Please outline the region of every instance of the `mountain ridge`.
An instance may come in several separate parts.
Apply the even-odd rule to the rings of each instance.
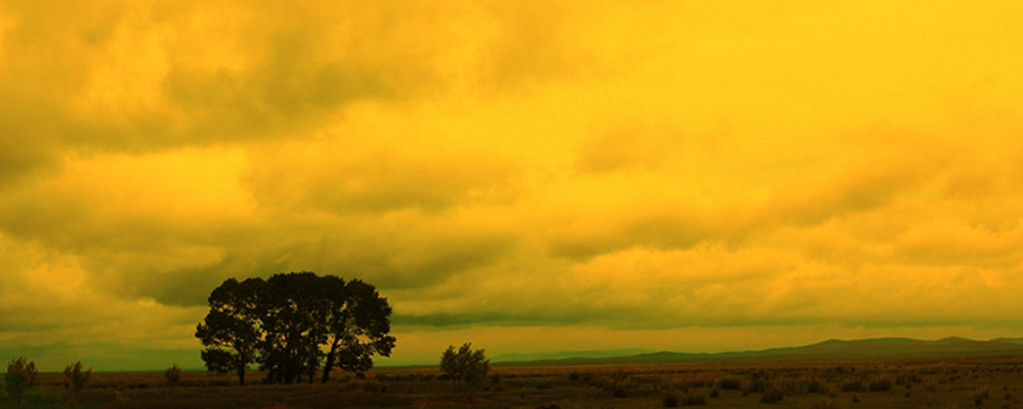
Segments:
[[[934,340],[924,340],[900,337],[889,337],[846,340],[832,339],[800,346],[770,348],[758,350],[732,351],[712,353],[698,353],[667,351],[655,351],[626,355],[614,356],[610,352],[631,350],[584,351],[592,356],[571,356],[573,351],[559,351],[537,354],[519,354],[520,356],[545,354],[553,358],[529,360],[501,360],[505,356],[516,356],[516,353],[501,354],[494,357],[491,362],[498,365],[555,365],[637,363],[659,363],[677,361],[712,361],[841,359],[953,357],[1023,355],[1023,338],[996,338],[984,341],[953,336]]]

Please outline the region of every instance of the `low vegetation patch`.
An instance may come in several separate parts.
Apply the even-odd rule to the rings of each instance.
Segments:
[[[773,385],[764,390],[760,400],[761,403],[774,403],[778,402],[782,400],[784,396],[784,392],[782,388],[777,385]]]
[[[883,375],[872,380],[869,384],[869,390],[872,392],[882,392],[891,391],[893,384],[891,377]]]
[[[720,379],[717,384],[718,388],[725,390],[739,390],[742,388],[743,384],[742,380],[738,378],[732,377]]]
[[[866,390],[865,386],[864,386],[862,381],[857,379],[858,380],[853,380],[842,383],[840,387],[841,392],[847,393],[852,392],[865,392]]]

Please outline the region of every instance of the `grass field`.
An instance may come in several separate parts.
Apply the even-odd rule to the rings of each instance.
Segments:
[[[746,363],[684,363],[637,365],[495,367],[486,381],[479,384],[466,396],[457,395],[451,382],[443,378],[437,368],[387,368],[370,371],[364,380],[338,372],[328,384],[260,385],[237,386],[235,377],[187,371],[176,388],[169,387],[161,372],[119,373],[95,373],[77,408],[251,408],[264,409],[319,408],[551,408],[654,408],[694,406],[729,408],[1022,408],[1023,357],[994,358],[776,362]],[[24,397],[23,408],[67,408],[65,380],[62,374],[40,374],[36,385]],[[17,407],[10,396],[1,396],[2,407]],[[247,378],[257,383],[263,375],[252,372]]]

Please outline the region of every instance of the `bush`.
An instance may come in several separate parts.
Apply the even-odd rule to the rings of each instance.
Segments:
[[[571,372],[569,375],[569,379],[573,381],[577,381],[580,380],[581,376],[578,372]]]
[[[893,383],[889,377],[885,376],[881,376],[871,381],[869,385],[869,391],[874,392],[891,391]]]
[[[754,393],[763,393],[766,387],[766,382],[760,379],[755,379],[746,384],[743,390],[745,394]]]
[[[719,391],[717,388],[713,388],[710,392],[710,398],[718,398],[719,396]]]
[[[781,401],[784,395],[784,393],[782,389],[776,386],[772,386],[766,389],[763,393],[760,400],[761,403],[775,403]]]
[[[616,387],[613,391],[613,397],[618,398],[622,398],[626,396],[624,388],[620,387]]]
[[[842,392],[865,392],[866,390],[863,384],[860,380],[851,380],[853,381],[848,381],[842,384],[840,388]]]
[[[64,372],[69,381],[70,402],[77,402],[79,394],[90,378],[92,371],[91,367],[88,371],[82,371],[83,366],[80,360],[76,363],[67,365]]]
[[[830,391],[827,385],[815,378],[807,381],[806,385],[808,393],[825,394],[829,394]]]
[[[737,378],[725,378],[718,381],[718,388],[726,390],[739,390],[743,387],[743,382]]]
[[[21,397],[25,391],[34,385],[37,373],[34,362],[27,361],[24,357],[20,357],[10,362],[7,368],[7,372],[5,375],[6,391],[14,397],[19,406],[21,403]]]
[[[664,407],[675,407],[679,406],[680,400],[678,393],[668,393],[663,397],[662,402]]]
[[[169,385],[173,388],[179,382],[181,375],[181,371],[180,367],[175,363],[171,368],[169,368],[165,371],[164,375],[167,380]]]
[[[983,400],[989,398],[989,389],[987,385],[984,386],[973,391],[972,397],[976,406],[981,407],[983,403]]]

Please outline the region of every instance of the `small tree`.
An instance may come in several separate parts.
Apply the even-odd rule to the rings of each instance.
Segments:
[[[5,377],[6,387],[7,392],[13,395],[18,405],[21,405],[21,398],[23,393],[34,384],[37,373],[34,362],[29,362],[23,356],[9,363]]]
[[[181,371],[180,367],[176,364],[166,370],[164,374],[171,388],[172,388],[177,384],[180,379],[181,375]]]
[[[67,365],[64,371],[65,376],[68,378],[69,384],[70,401],[73,403],[77,403],[81,390],[84,388],[90,377],[92,372],[92,368],[90,368],[86,371],[83,371],[83,366],[80,360],[76,363]]]
[[[485,357],[485,350],[481,349],[474,351],[471,350],[471,343],[467,342],[456,351],[453,345],[449,346],[447,350],[442,354],[441,367],[442,371],[451,379],[455,382],[458,393],[461,394],[465,392],[467,386],[485,378],[489,369],[490,360]]]

